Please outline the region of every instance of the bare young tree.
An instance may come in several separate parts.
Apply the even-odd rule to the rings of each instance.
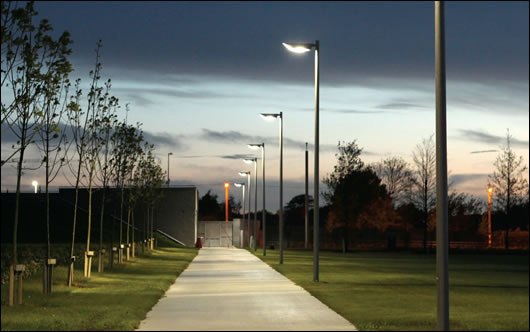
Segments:
[[[435,147],[433,139],[433,134],[429,138],[423,139],[421,144],[417,144],[412,154],[413,158],[414,171],[412,175],[412,181],[413,185],[410,195],[410,200],[422,213],[422,218],[421,222],[424,227],[424,233],[423,246],[426,251],[427,249],[427,240],[428,220],[429,212],[435,207],[436,201],[436,194],[435,190],[436,182],[436,173],[435,166],[436,160]]]
[[[408,163],[402,157],[390,157],[373,164],[371,166],[381,180],[392,199],[393,205],[396,207],[405,203],[405,201],[410,195],[411,188],[413,183],[412,178],[413,173]]]
[[[88,95],[88,104],[84,112],[81,106],[81,101],[82,91],[80,88],[80,79],[76,80],[76,93],[69,105],[69,122],[72,133],[72,143],[75,147],[75,151],[68,163],[71,171],[75,178],[75,191],[74,208],[72,230],[71,257],[71,262],[67,279],[67,285],[71,286],[73,282],[74,272],[74,252],[78,207],[79,191],[79,187],[83,177],[86,177],[85,171],[88,171],[89,184],[91,183],[95,166],[95,160],[93,151],[96,147],[93,127],[96,122],[94,113],[98,110],[97,103],[100,103],[101,92],[100,88],[97,88],[97,83],[100,78],[101,65],[99,62],[99,50],[101,47],[101,41],[98,41],[96,48],[96,59],[95,70],[89,73],[92,79],[91,88]],[[75,163],[73,157],[77,158],[77,169],[71,168]],[[91,218],[91,213],[88,213],[89,219]],[[87,247],[89,244],[89,240],[87,240]],[[89,197],[89,206],[91,201]],[[88,232],[90,235],[90,226]],[[87,168],[87,161],[89,167]]]
[[[508,129],[505,145],[501,147],[502,150],[495,160],[494,165],[495,169],[492,175],[488,176],[490,182],[493,187],[493,191],[496,197],[495,202],[496,208],[506,215],[505,236],[505,249],[509,249],[509,232],[511,221],[511,211],[514,206],[522,202],[528,193],[529,188],[527,179],[524,176],[527,170],[527,166],[523,164],[524,161],[522,156],[517,156],[511,148],[511,136]]]
[[[56,39],[51,36],[52,27],[47,20],[43,19],[36,27],[32,21],[38,13],[34,9],[34,2],[28,2],[24,8],[12,8],[11,3],[2,1],[2,14],[2,88],[6,87],[8,92],[2,94],[2,132],[9,129],[18,140],[13,146],[13,151],[7,158],[3,158],[2,165],[18,154],[15,214],[13,233],[13,262],[17,264],[17,237],[19,213],[19,198],[23,164],[26,150],[33,140],[43,123],[44,117],[42,106],[45,100],[51,100],[58,91],[48,88],[54,85],[54,80],[68,74],[71,70],[71,66],[66,57],[72,51],[69,47],[71,42],[69,33],[65,31]]]
[[[110,147],[110,141],[111,135],[118,121],[116,113],[119,106],[119,101],[116,97],[111,97],[108,113],[106,117],[103,120],[101,128],[101,132],[104,142],[101,153],[97,154],[97,163],[98,171],[96,172],[96,176],[100,184],[101,184],[102,194],[100,210],[100,225],[98,261],[98,272],[103,272],[104,265],[103,264],[103,225],[104,221],[105,205],[107,201],[107,194],[112,178],[112,173],[110,167],[110,158],[111,154]]]
[[[67,151],[64,147],[67,140],[65,117],[70,83],[68,79],[68,72],[66,71],[60,75],[52,78],[47,86],[43,106],[43,123],[39,130],[40,142],[38,146],[44,161],[45,169],[45,184],[46,206],[45,218],[46,228],[46,257],[44,263],[44,293],[47,294],[51,293],[52,277],[50,262],[51,256],[50,231],[50,206],[49,185],[54,181],[64,164]]]

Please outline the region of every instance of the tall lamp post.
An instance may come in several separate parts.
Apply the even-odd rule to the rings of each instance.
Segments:
[[[319,44],[319,40],[317,40],[313,43],[283,43],[285,48],[292,52],[300,54],[308,52],[314,48],[315,52],[315,131],[314,154],[314,194],[313,201],[314,199],[313,238],[313,282],[319,282],[319,55],[320,51]]]
[[[449,299],[448,266],[448,200],[447,193],[448,189],[447,178],[447,152],[446,117],[446,86],[445,63],[444,1],[435,1],[434,5],[435,9],[435,83],[436,105],[436,207],[436,251],[437,295],[437,326],[438,330],[445,331],[449,331]]]
[[[280,258],[280,264],[283,264],[283,203],[283,112],[278,113],[261,113],[260,116],[267,120],[270,120],[278,118],[279,120],[279,133],[280,139],[279,137],[280,159],[280,186],[279,199],[280,203],[279,222],[279,236]]]
[[[224,183],[225,193],[225,223],[228,224],[229,216],[229,183],[227,182]]]
[[[308,209],[309,211],[308,204],[309,201],[308,196],[308,148],[308,144],[306,141],[305,160],[305,201],[304,208],[305,230],[305,249],[309,248],[308,247],[309,238],[308,225]]]
[[[247,223],[247,241],[250,248],[250,217],[251,203],[250,188],[251,190],[250,171],[242,172],[244,171],[240,172],[239,171],[239,175],[243,177],[247,177],[247,184],[248,182],[247,189],[248,202]]]
[[[248,147],[255,150],[256,149],[261,148],[262,156],[261,161],[262,159],[262,212],[263,234],[263,255],[266,256],[266,217],[265,200],[266,202],[265,195],[265,146],[264,142],[260,144],[248,144]]]
[[[254,221],[253,225],[254,231],[254,240],[253,247],[254,251],[256,250],[256,246],[257,238],[256,240],[257,232],[257,158],[247,158],[243,160],[244,162],[249,164],[252,163],[254,164],[254,190],[255,196]]]
[[[168,154],[168,162],[167,177],[168,175],[167,185],[169,188],[170,180],[169,172],[170,170],[170,155],[174,155],[172,154],[174,153],[170,152]]]
[[[492,247],[491,220],[491,197],[493,189],[491,186],[492,185],[488,185],[488,248],[490,248]]]
[[[245,184],[243,183],[235,183],[233,184],[237,187],[241,187],[242,189],[242,202],[243,214],[242,212],[243,220],[243,224],[244,226],[245,216]],[[240,240],[243,241],[243,239]],[[242,245],[242,242],[241,243]]]

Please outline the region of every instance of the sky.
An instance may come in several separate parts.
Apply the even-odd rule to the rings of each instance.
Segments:
[[[284,112],[284,203],[304,191],[304,143],[309,142],[309,192],[313,193],[314,95],[314,52],[298,55],[288,52],[281,42],[320,42],[320,181],[334,169],[338,142],[356,141],[363,150],[361,157],[368,164],[395,155],[412,163],[412,151],[423,139],[435,134],[434,27],[434,2],[121,2],[46,2],[35,4],[40,18],[48,18],[57,35],[67,29],[74,41],[70,60],[75,68],[70,79],[81,78],[86,93],[89,71],[93,68],[96,42],[102,40],[101,58],[103,79],[112,78],[112,94],[120,99],[120,117],[125,118],[125,104],[129,104],[128,122],[141,122],[147,140],[154,144],[163,169],[167,169],[169,151],[171,185],[197,185],[201,196],[210,188],[222,200],[224,195],[223,182],[244,182],[237,172],[251,169],[240,157],[261,154],[247,148],[246,144],[265,142],[267,209],[275,212],[279,207],[279,166],[278,123],[263,121],[257,114]],[[449,2],[445,4],[448,166],[453,189],[485,198],[489,175],[509,129],[513,149],[528,166],[529,146],[529,99],[528,2]],[[14,164],[2,167],[2,191],[15,189],[16,180]],[[32,191],[31,180],[44,181],[44,169],[24,172],[22,190]],[[11,144],[7,134],[2,140],[2,155],[9,153]],[[68,185],[67,174],[58,176],[53,185]],[[241,200],[241,189],[231,186],[231,194]],[[258,206],[261,210],[261,173],[259,169]]]

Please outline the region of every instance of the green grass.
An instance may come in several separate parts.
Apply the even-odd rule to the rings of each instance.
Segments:
[[[91,280],[84,279],[82,268],[76,268],[76,286],[69,288],[65,286],[67,269],[60,266],[55,269],[53,293],[47,296],[42,294],[42,274],[37,273],[24,282],[23,305],[8,307],[8,285],[2,285],[1,292],[2,303],[1,308],[1,330],[132,330],[138,327],[140,322],[179,275],[197,254],[197,248],[158,248],[149,255],[136,258],[128,263],[114,266],[112,270],[106,268],[104,273],[97,273],[97,261],[93,266]]]
[[[355,325],[359,330],[436,330],[436,266],[435,256],[411,253],[361,252],[344,254],[335,252],[320,252],[320,282],[313,283],[313,268],[312,251],[284,250],[284,265],[279,265],[279,250],[269,250],[265,258],[258,252],[257,256],[294,282],[302,287]],[[450,329],[457,330],[529,330],[529,275],[528,254],[515,256],[503,255],[492,255],[462,254],[449,256],[450,314]]]

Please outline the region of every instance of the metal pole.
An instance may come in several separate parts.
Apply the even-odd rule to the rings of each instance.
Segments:
[[[168,178],[167,185],[169,188],[170,182],[170,178],[169,174],[170,170],[170,155],[172,155],[172,152],[168,153],[168,168],[167,172]]]
[[[437,326],[438,330],[445,331],[449,331],[449,297],[448,274],[448,212],[447,193],[448,189],[447,180],[447,149],[446,126],[446,99],[445,54],[444,15],[444,1],[435,1],[435,71],[436,93],[436,175],[437,189],[436,212],[436,256],[438,292],[437,301]]]
[[[280,240],[279,238],[280,254],[280,264],[283,264],[283,207],[283,112],[280,112],[280,193],[279,198],[280,202],[279,223],[279,232]]]
[[[228,184],[225,184],[225,223],[228,224],[229,216],[229,207],[228,202],[229,198],[228,194],[229,188]]]
[[[491,187],[488,187],[488,248],[491,248],[492,246],[491,227]]]
[[[255,178],[254,176],[255,182],[254,180],[255,185],[254,189],[255,197],[255,204],[254,223],[254,251],[256,251],[257,243],[257,158],[254,162],[254,172]]]
[[[305,205],[304,209],[305,223],[305,249],[309,248],[308,247],[309,236],[308,231],[308,152],[307,148],[308,144],[306,141],[305,160]]]
[[[248,200],[247,220],[247,232],[248,246],[250,249],[250,221],[251,215],[250,217],[251,205],[251,197],[250,193],[251,187],[251,178],[250,171],[249,171],[247,176],[248,184],[247,192]]]
[[[319,282],[319,42],[317,39],[315,42],[315,132],[314,155],[314,219],[313,232],[314,236],[313,243],[313,282]]]
[[[242,194],[243,206],[242,204],[243,208],[243,215],[242,213],[243,219],[243,224],[244,226],[245,218],[245,187],[246,187],[243,183],[242,188]],[[240,240],[243,241],[243,239]],[[241,244],[243,243],[242,241]]]
[[[263,234],[263,255],[266,256],[266,208],[265,200],[266,202],[265,195],[265,145],[263,141],[262,146],[262,178],[263,194],[262,192],[263,197],[262,212]]]

